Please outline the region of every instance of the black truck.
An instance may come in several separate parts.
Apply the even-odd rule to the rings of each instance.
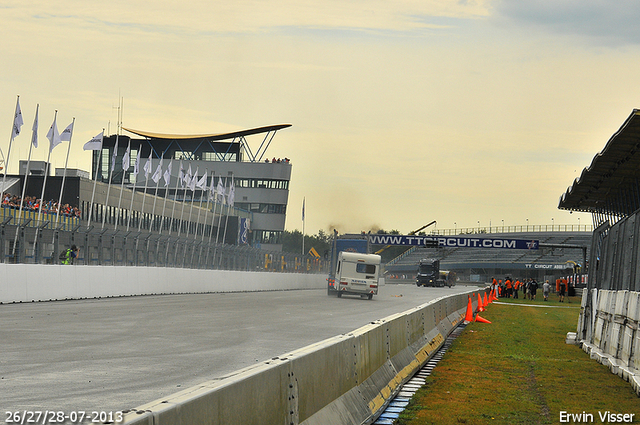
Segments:
[[[418,264],[418,268],[416,276],[416,284],[418,287],[425,286],[444,287],[445,285],[450,287],[455,285],[455,273],[447,271],[440,270],[440,261],[436,259],[421,259]]]

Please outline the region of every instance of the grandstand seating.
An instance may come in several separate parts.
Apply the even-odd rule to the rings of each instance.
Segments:
[[[386,273],[414,273],[419,260],[425,258],[431,258],[440,259],[441,269],[458,270],[459,275],[471,269],[491,269],[498,275],[506,273],[505,270],[524,269],[526,264],[563,265],[570,269],[573,262],[583,264],[583,254],[580,249],[570,248],[541,248],[537,250],[497,249],[473,248],[431,248],[413,247],[400,256],[386,264]],[[515,233],[500,233],[468,235],[459,236],[475,236],[488,238],[537,240],[542,244],[562,244],[582,246],[587,246],[587,252],[591,244],[592,232],[519,232]]]

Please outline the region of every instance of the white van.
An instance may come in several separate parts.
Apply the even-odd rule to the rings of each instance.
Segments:
[[[373,295],[377,295],[378,289],[381,259],[380,255],[348,252],[342,251],[338,255],[335,277],[335,284],[338,298],[344,294],[353,295],[358,295],[372,299]]]

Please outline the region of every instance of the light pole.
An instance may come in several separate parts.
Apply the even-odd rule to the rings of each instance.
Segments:
[[[554,229],[554,218],[553,217],[551,218],[552,222],[552,232]]]
[[[528,233],[529,222],[528,218],[526,218],[527,227],[527,231]]]
[[[504,234],[504,219],[500,220],[502,221],[502,231]]]

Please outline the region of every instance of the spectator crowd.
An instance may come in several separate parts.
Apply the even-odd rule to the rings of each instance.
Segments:
[[[62,215],[69,217],[81,217],[81,212],[77,207],[66,204],[61,205],[56,201],[52,200],[43,202],[39,199],[33,196],[25,196],[24,200],[22,203],[22,209],[25,211],[39,211],[41,203],[42,205],[42,212],[54,214],[60,213]],[[2,207],[5,208],[20,209],[21,197],[7,193],[4,193],[2,201]]]

